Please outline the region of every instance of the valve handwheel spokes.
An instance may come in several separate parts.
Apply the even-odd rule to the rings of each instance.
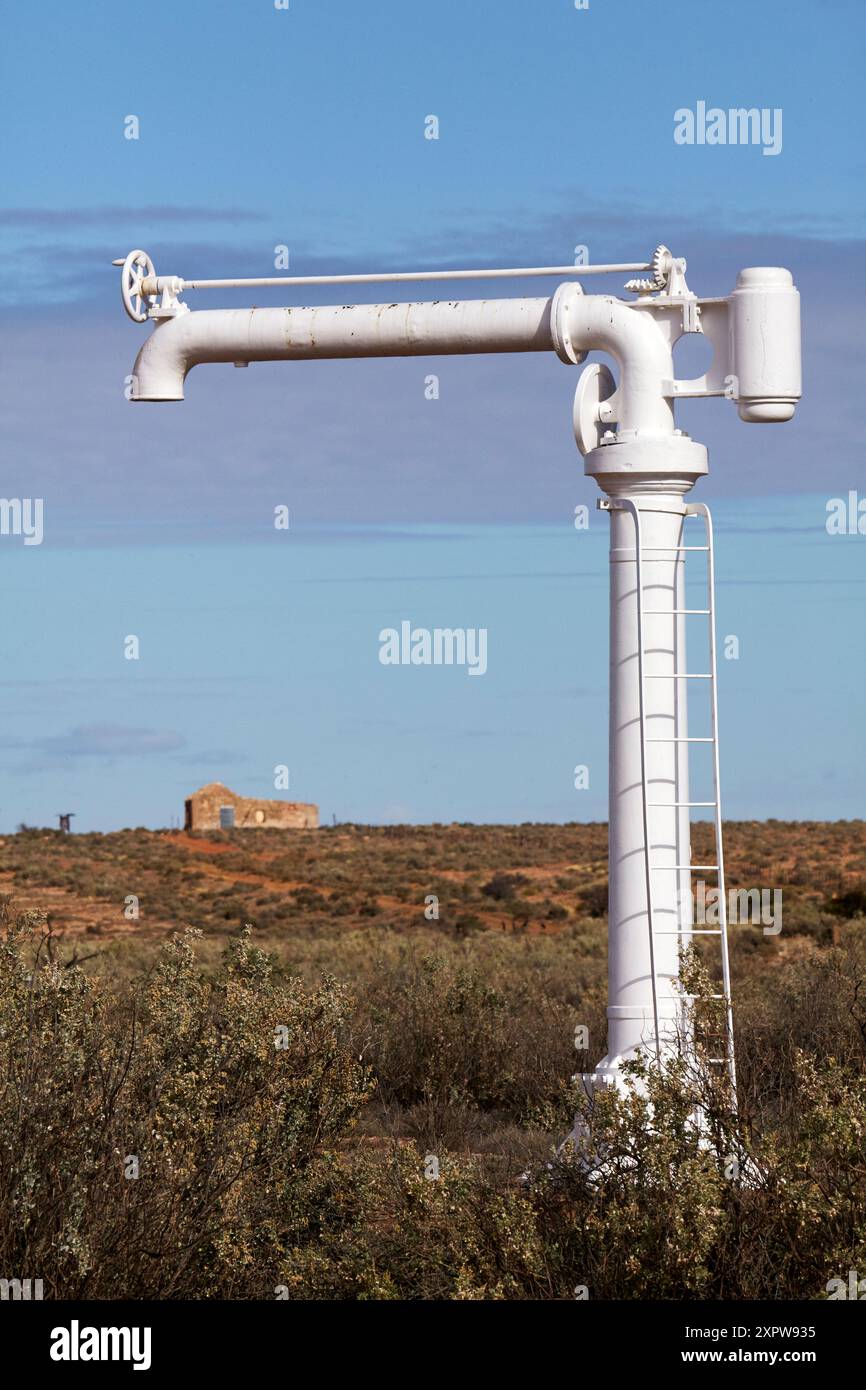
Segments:
[[[142,285],[143,277],[155,277],[155,270],[151,258],[145,251],[138,249],[130,252],[123,263],[121,274],[121,292],[123,305],[129,317],[136,322],[144,322],[148,317],[148,310],[155,300],[155,296],[142,294]]]

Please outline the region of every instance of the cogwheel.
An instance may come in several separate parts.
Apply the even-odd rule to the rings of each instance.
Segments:
[[[666,246],[660,245],[654,250],[651,261],[652,278],[631,280],[624,285],[626,290],[640,294],[644,294],[661,291],[665,288],[669,277],[672,263],[672,254]]]

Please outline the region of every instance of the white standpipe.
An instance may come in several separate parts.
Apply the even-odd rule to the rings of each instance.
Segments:
[[[687,715],[688,677],[711,678],[709,669],[690,673],[686,658],[686,494],[707,469],[707,451],[675,427],[674,407],[677,397],[726,396],[736,402],[742,420],[767,423],[788,420],[800,396],[799,298],[789,271],[772,266],[743,270],[729,298],[698,299],[687,287],[684,262],[660,246],[649,263],[631,263],[653,271],[650,279],[629,283],[637,300],[584,294],[579,283],[563,283],[552,297],[190,312],[177,296],[186,288],[203,289],[236,283],[157,277],[147,253],[134,250],[122,265],[122,295],[129,317],[158,323],[136,359],[131,395],[135,401],[181,401],[189,369],[200,363],[413,355],[553,351],[567,364],[580,364],[592,349],[608,353],[620,367],[617,383],[607,368],[594,363],[581,374],[574,403],[574,429],[587,474],[596,479],[611,519],[610,612],[609,962],[608,1053],[592,1079],[618,1082],[622,1063],[642,1051],[662,1055],[685,1025],[678,958],[692,931],[689,750],[690,735]],[[714,347],[713,363],[702,378],[676,380],[671,351],[685,333],[702,333]],[[716,779],[713,805],[721,854],[716,743]],[[491,279],[509,272],[476,272]],[[401,278],[431,278],[420,271]]]
[[[616,493],[610,516],[610,640],[608,1057],[597,1068],[602,1075],[616,1072],[622,1059],[633,1056],[640,1045],[659,1050],[673,1045],[686,1028],[679,985],[679,949],[689,944],[691,892],[690,873],[675,866],[690,864],[689,770],[686,682],[678,679],[643,679],[647,744],[642,747],[640,709],[638,589],[635,516],[629,504],[638,509],[641,538],[642,643],[653,677],[686,670],[685,555],[684,499],[679,490],[643,493],[634,488]],[[648,876],[651,880],[653,921],[648,918]],[[644,825],[644,755],[648,806]],[[653,867],[648,872],[644,844],[649,844]]]

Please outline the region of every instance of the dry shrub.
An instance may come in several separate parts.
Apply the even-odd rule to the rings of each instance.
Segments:
[[[172,940],[146,978],[113,992],[46,957],[44,937],[32,952],[33,921],[11,928],[0,952],[0,1060],[4,1082],[0,1098],[0,1266],[7,1277],[42,1278],[47,1296],[74,1298],[221,1298],[262,1296],[287,1232],[295,1227],[307,1187],[332,1144],[349,1129],[369,1089],[368,1077],[344,1041],[349,998],[333,981],[315,989],[276,976],[269,958],[251,946],[246,933],[227,948],[217,974],[205,979],[195,960],[191,932]]]

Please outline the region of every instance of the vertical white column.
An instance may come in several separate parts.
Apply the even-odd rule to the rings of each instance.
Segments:
[[[634,491],[631,495],[620,492],[611,512],[610,603],[609,962],[608,1061],[631,1054],[639,1047],[655,1050],[655,1035],[643,817],[635,518],[616,502],[627,494],[641,511],[645,674],[668,675],[685,670],[685,618],[673,611],[685,607],[684,573],[683,534],[684,503],[681,494]],[[674,934],[691,923],[689,875],[670,866],[690,863],[689,811],[672,803],[688,800],[688,744],[672,740],[687,737],[687,681],[645,679],[647,801],[670,804],[649,807],[648,820],[655,931]],[[686,938],[667,933],[653,937],[661,1045],[673,1038],[680,1026],[679,943]]]

